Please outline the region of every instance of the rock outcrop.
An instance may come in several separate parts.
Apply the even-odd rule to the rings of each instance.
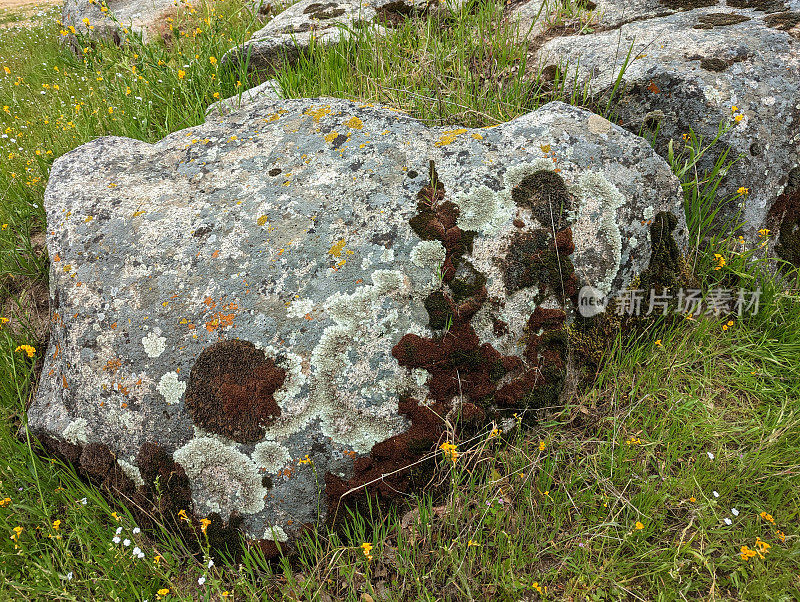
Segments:
[[[414,485],[414,474],[402,469],[435,450],[443,438],[444,418],[482,425],[488,417],[556,404],[565,376],[565,331],[579,288],[588,283],[609,294],[624,288],[650,264],[652,233],[674,254],[687,243],[679,182],[646,141],[592,113],[559,102],[491,128],[429,127],[399,111],[328,98],[255,102],[220,119],[172,134],[155,144],[114,137],[99,138],[56,160],[46,192],[52,321],[49,347],[37,393],[28,413],[30,427],[48,446],[110,489],[158,499],[164,512],[185,512],[269,545],[290,540],[305,526],[330,516],[341,499],[355,499],[365,487],[388,498]]]
[[[164,20],[169,13],[174,10],[175,4],[173,0],[106,0],[105,5],[108,10],[104,12],[101,0],[66,0],[63,7],[61,20],[64,28],[73,27],[80,34],[89,38],[112,40],[118,43],[125,36],[124,29],[137,34],[141,34],[143,41],[147,41],[155,27]],[[65,38],[74,42],[74,35]]]
[[[587,35],[563,35],[558,31],[537,31],[536,55],[541,65],[578,72],[579,81],[587,81],[602,107],[614,92],[616,118],[628,130],[656,141],[656,151],[666,157],[670,141],[677,152],[685,146],[683,136],[692,130],[709,142],[717,135],[720,124],[732,126],[716,147],[699,161],[698,172],[709,172],[720,155],[727,152],[727,160],[738,158],[718,189],[718,200],[734,199],[718,214],[719,227],[733,224],[740,218],[748,235],[757,239],[756,231],[767,226],[777,231],[784,220],[776,200],[793,196],[790,173],[800,165],[800,2],[793,0],[639,0],[632,2],[597,0],[583,5],[591,5],[594,22]],[[539,9],[540,1],[536,0],[522,10],[522,18]],[[785,215],[795,223],[799,207]],[[619,86],[616,79],[628,60]],[[747,188],[747,195],[739,196],[739,189]]]

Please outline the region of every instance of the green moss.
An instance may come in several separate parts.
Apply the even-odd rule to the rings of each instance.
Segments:
[[[672,233],[677,225],[677,218],[671,213],[663,211],[656,215],[650,227],[651,249],[651,255],[648,267],[641,275],[640,282],[640,287],[646,291],[675,286],[680,278],[681,270],[681,257],[680,252],[674,239]]]
[[[800,24],[800,11],[788,11],[785,12],[769,15],[764,19],[765,23],[770,27],[783,31],[787,31]]]
[[[739,15],[732,13],[708,13],[710,14],[701,15],[698,19],[698,24],[694,26],[697,29],[710,29],[714,27],[720,27],[733,25],[744,22],[749,21],[750,17]]]
[[[676,10],[690,10],[692,9],[717,5],[717,0],[659,0],[662,5],[668,8]]]
[[[454,276],[448,284],[453,294],[454,301],[459,302],[475,295],[481,291],[486,283],[486,277],[472,266],[468,260],[458,259]]]
[[[452,320],[452,312],[450,304],[446,296],[440,291],[436,291],[427,296],[424,301],[424,305],[429,317],[429,326],[431,329],[438,330],[445,328]]]
[[[768,13],[777,12],[788,10],[788,7],[784,1],[785,0],[727,0],[727,6],[735,8],[750,8]]]
[[[497,382],[501,380],[507,373],[507,371],[503,364],[501,360],[496,360],[492,366],[490,370],[489,377],[492,382]]]

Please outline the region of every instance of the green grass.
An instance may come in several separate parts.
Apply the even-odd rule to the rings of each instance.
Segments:
[[[704,286],[762,287],[761,312],[740,318],[696,316],[669,330],[655,323],[635,340],[615,343],[593,385],[531,425],[497,436],[490,427],[470,441],[457,441],[459,455],[453,463],[440,453],[439,494],[422,494],[393,509],[379,508],[349,518],[339,532],[318,531],[302,542],[298,556],[270,564],[254,550],[247,550],[239,565],[208,565],[208,557],[196,557],[168,530],[134,534],[133,517],[59,463],[40,457],[22,424],[46,343],[29,305],[30,293],[46,283],[49,262],[39,243],[45,224],[41,200],[52,160],[96,136],[112,134],[154,141],[173,131],[202,123],[206,105],[252,85],[245,74],[221,72],[217,58],[259,26],[231,0],[215,8],[182,9],[173,24],[187,34],[143,46],[135,40],[121,48],[98,45],[79,59],[57,43],[60,28],[52,14],[30,30],[4,30],[0,60],[0,186],[0,313],[11,320],[0,328],[0,596],[1,600],[156,600],[162,587],[170,590],[162,599],[278,599],[413,600],[628,599],[651,600],[704,599],[800,599],[800,362],[800,307],[796,274],[777,277],[763,247],[713,233],[717,181],[733,157],[723,157],[711,174],[696,174],[697,157],[712,143],[689,135],[684,148],[675,150],[670,163],[684,184],[691,241],[687,260]],[[289,97],[329,95],[391,105],[434,124],[491,125],[520,115],[554,99],[592,107],[588,89],[540,78],[513,40],[518,33],[501,21],[502,6],[486,3],[466,7],[452,22],[421,19],[403,24],[378,43],[362,28],[352,40],[314,51],[276,76]],[[742,546],[758,550],[757,538],[771,546],[763,557],[741,558]],[[24,343],[38,349],[31,359],[15,348]],[[129,546],[112,541],[119,527]]]

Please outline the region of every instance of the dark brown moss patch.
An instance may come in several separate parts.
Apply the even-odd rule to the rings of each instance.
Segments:
[[[770,27],[783,31],[787,31],[800,24],[800,11],[788,11],[783,13],[772,14],[765,17],[764,22]]]
[[[418,459],[435,447],[444,431],[443,417],[449,409],[442,404],[420,405],[418,400],[408,396],[401,396],[398,405],[398,411],[409,419],[411,425],[407,431],[374,445],[369,455],[357,458],[353,465],[353,477],[345,479],[331,473],[325,474],[325,492],[329,505],[329,519],[334,520],[339,514],[338,509],[340,504],[352,507],[365,500],[368,494],[374,495],[380,500],[392,500],[412,489],[421,488],[428,480],[435,464],[433,460],[415,464]]]
[[[141,447],[135,460],[144,484],[137,487],[133,481],[123,472],[114,453],[104,444],[95,442],[81,446],[62,441],[40,433],[37,437],[47,453],[72,464],[80,475],[101,489],[112,503],[125,503],[132,513],[137,525],[145,530],[154,530],[153,536],[157,538],[160,534],[160,529],[165,525],[172,529],[194,553],[202,554],[203,550],[198,544],[207,540],[209,549],[215,558],[220,558],[219,554],[223,553],[236,560],[241,554],[241,518],[234,512],[226,524],[216,512],[206,517],[199,517],[194,514],[189,480],[183,468],[175,462],[167,451],[156,443],[146,442]],[[206,518],[211,521],[203,534],[200,518]]]
[[[323,4],[321,3],[313,3],[306,7],[306,9],[302,12],[316,19],[322,20],[334,18],[343,15],[346,11],[343,9],[338,7],[337,3],[333,2]]]
[[[718,27],[729,26],[751,20],[748,16],[731,13],[708,13],[710,14],[701,15],[698,19],[698,23],[693,27],[697,29],[711,29],[714,27]]]
[[[461,230],[456,224],[459,214],[459,209],[454,203],[444,200],[445,189],[440,180],[433,161],[429,162],[429,183],[422,188],[418,194],[417,212],[409,221],[410,227],[424,241],[438,240],[443,244],[446,254],[442,269],[443,282],[450,284],[456,276],[456,268],[461,264],[463,255],[471,253],[475,232]],[[461,268],[460,282],[455,285],[460,291],[459,295],[474,294],[482,285],[476,287],[476,276],[467,274],[471,266],[464,264]],[[467,289],[473,290],[468,294]]]
[[[784,191],[775,201],[769,212],[770,223],[776,223],[778,230],[778,240],[775,246],[775,252],[778,256],[796,267],[800,267],[800,167],[796,167],[790,171]]]
[[[182,510],[191,513],[192,505],[191,492],[189,480],[183,468],[173,460],[171,456],[160,446],[146,441],[141,447],[137,455],[136,462],[145,485],[146,490],[158,517],[179,524],[178,513]]]
[[[789,8],[783,0],[727,0],[726,5],[735,8],[750,8],[768,13],[784,11]]]
[[[502,261],[505,285],[509,293],[533,286],[538,286],[540,295],[543,299],[548,290],[553,291],[562,303],[576,295],[578,291],[578,282],[570,256],[574,251],[571,229],[567,228],[556,233],[555,237],[548,231],[543,229],[517,234],[513,239],[506,258]]]
[[[376,15],[373,20],[377,23],[387,27],[397,27],[403,23],[408,18],[414,15],[414,8],[401,0],[397,0],[376,8]]]
[[[571,211],[573,206],[573,200],[562,177],[558,174],[550,170],[540,170],[524,177],[520,183],[512,189],[512,200],[519,206],[530,208],[533,215],[543,227],[560,230],[566,226],[567,220],[567,212]]]
[[[280,414],[280,408],[272,396],[284,383],[285,371],[277,366],[273,360],[268,358],[250,342],[237,340],[227,340],[213,344],[202,351],[191,371],[185,399],[186,406],[194,422],[207,431],[224,436],[239,442],[254,442],[263,438],[265,430]]]
[[[717,5],[717,0],[659,0],[660,4],[668,8],[675,10],[690,10],[692,9]]]
[[[728,62],[722,59],[716,58],[703,58],[700,62],[700,66],[704,69],[709,71],[720,72],[725,70],[728,66]]]

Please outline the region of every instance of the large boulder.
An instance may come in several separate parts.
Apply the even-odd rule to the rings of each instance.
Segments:
[[[142,39],[146,42],[157,26],[165,20],[167,16],[175,10],[175,0],[106,0],[105,4],[108,10],[104,12],[101,0],[66,0],[63,6],[61,20],[64,28],[74,27],[77,33],[92,39],[112,40],[118,43],[125,36],[124,29],[142,36]],[[67,36],[65,39],[75,42],[73,36]]]
[[[588,111],[555,102],[499,126],[487,128],[430,127],[398,111],[329,98],[255,102],[238,111],[150,144],[120,137],[98,138],[55,161],[45,196],[51,269],[52,332],[38,391],[29,409],[29,425],[47,446],[108,487],[162,500],[160,506],[240,527],[248,538],[273,542],[293,538],[303,526],[331,516],[339,501],[357,498],[366,483],[378,495],[391,497],[413,485],[414,474],[404,470],[443,441],[445,420],[480,424],[488,416],[554,405],[565,378],[565,329],[580,287],[587,283],[613,295],[651,265],[651,235],[664,247],[686,246],[686,233],[679,182],[646,141]]]
[[[301,0],[280,13],[261,29],[255,32],[247,42],[228,51],[223,57],[221,63],[272,75],[284,65],[292,63],[313,44],[323,46],[332,45],[350,37],[358,28],[371,27],[378,36],[384,35],[387,27],[394,27],[406,17],[446,11],[460,7],[463,0],[449,0],[441,2],[437,0]]]
[[[569,65],[570,77],[577,69],[579,82],[587,82],[603,107],[614,91],[617,119],[630,131],[651,138],[656,135],[656,151],[666,157],[670,142],[677,152],[685,146],[683,137],[691,129],[709,142],[717,135],[720,123],[733,126],[716,147],[699,161],[698,172],[709,172],[720,155],[726,151],[728,160],[739,158],[719,187],[718,200],[736,198],[741,187],[749,191],[723,207],[717,218],[720,226],[733,224],[741,216],[747,236],[756,237],[757,230],[785,222],[784,199],[793,195],[790,175],[800,162],[800,1],[771,0],[642,0],[632,3],[615,0],[596,0],[597,25],[595,34],[553,37],[542,33],[535,53],[542,67]],[[629,62],[618,85],[617,78],[627,59]]]

